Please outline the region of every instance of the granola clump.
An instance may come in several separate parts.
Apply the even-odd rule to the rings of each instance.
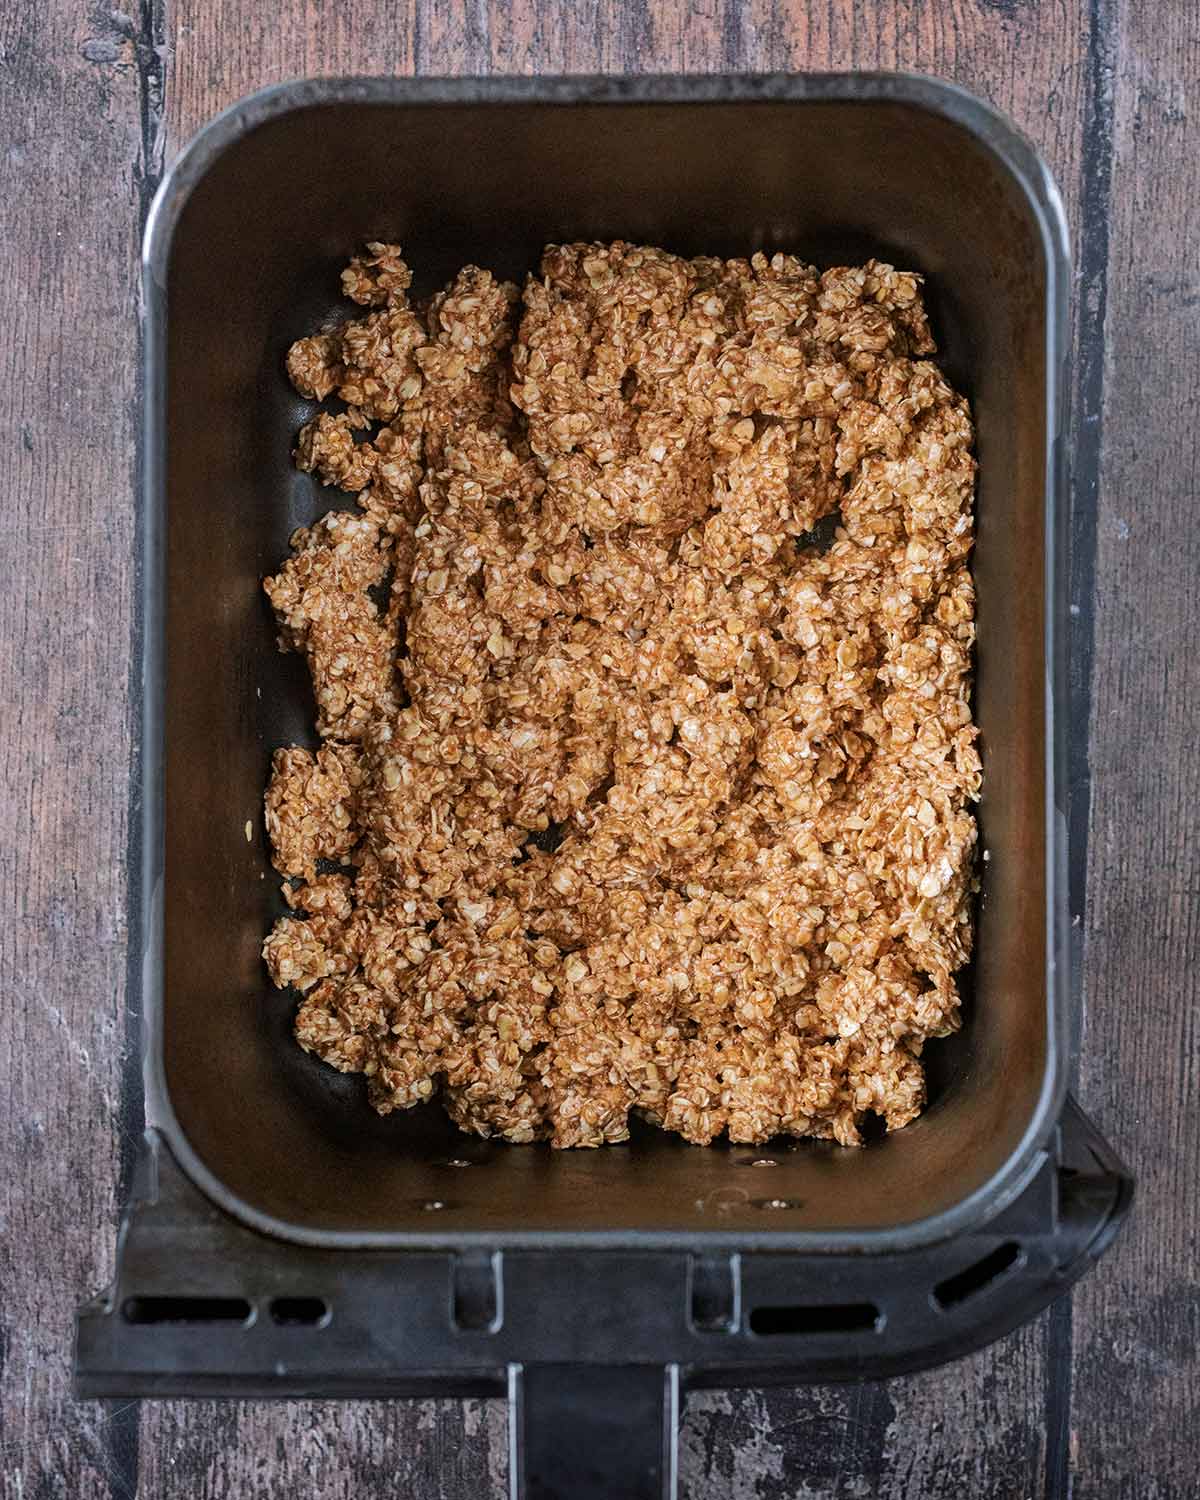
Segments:
[[[438,1095],[463,1129],[565,1147],[624,1140],[632,1111],[697,1143],[805,1134],[855,1144],[867,1113],[901,1128],[923,1107],[922,1045],[959,1025],[955,973],[968,958],[979,761],[970,707],[974,464],[969,409],[936,367],[917,276],[877,263],[819,271],[789,256],[691,260],[622,243],[551,246],[523,291],[471,266],[425,305],[412,305],[400,247],[374,243],[343,272],[343,291],[368,312],[292,346],[286,367],[306,398],[340,398],[299,433],[296,463],[358,500],[294,535],[292,556],[266,585],[286,648],[305,652],[314,681],[321,749],[276,751],[266,817],[289,908],[263,949],[274,982],[301,990],[296,1038],[333,1067],[366,1074],[372,1105],[382,1113]]]

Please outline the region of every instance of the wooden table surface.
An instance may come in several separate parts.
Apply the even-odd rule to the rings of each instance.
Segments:
[[[1078,1094],[1139,1175],[1136,1215],[1098,1271],[1036,1322],[987,1351],[945,1370],[881,1385],[694,1395],[682,1442],[683,1493],[693,1500],[811,1497],[1183,1497],[1200,1495],[1200,1356],[1197,960],[1200,883],[1193,847],[1199,789],[1196,472],[1200,457],[1200,133],[1200,26],[1191,0],[1139,5],[1135,0],[694,0],[690,2],[310,0],[140,0],[130,11],[47,0],[0,13],[3,322],[0,427],[12,471],[0,541],[0,893],[0,1066],[9,1082],[0,1111],[2,1206],[0,1496],[23,1500],[142,1496],[157,1500],[500,1496],[506,1467],[500,1403],[74,1403],[68,1386],[73,1307],[111,1275],[119,1201],[140,1126],[140,1103],[121,1064],[137,1046],[137,1017],[127,1015],[125,876],[131,754],[132,547],[139,405],[136,259],[141,226],[164,165],[208,116],[254,87],[301,74],[919,69],[958,80],[1008,111],[1045,153],[1064,191],[1076,248],[1072,601],[1080,605],[1073,712],[1089,719],[1089,753],[1076,756],[1074,836],[1088,840],[1086,909],[1075,919],[1084,957]]]

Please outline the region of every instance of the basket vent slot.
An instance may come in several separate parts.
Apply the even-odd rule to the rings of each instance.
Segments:
[[[273,1298],[270,1304],[270,1316],[275,1323],[284,1326],[319,1326],[328,1320],[329,1308],[323,1298],[308,1296],[288,1296]]]
[[[200,1296],[134,1296],[125,1301],[122,1311],[126,1322],[141,1325],[170,1323],[188,1324],[226,1322],[243,1324],[249,1321],[252,1313],[251,1303],[243,1298]]]
[[[879,1307],[872,1303],[854,1303],[775,1306],[769,1305],[755,1307],[750,1314],[749,1325],[752,1332],[759,1335],[823,1335],[860,1332],[878,1332],[882,1329],[883,1319]]]
[[[709,1333],[727,1333],[737,1331],[740,1312],[740,1258],[736,1255],[695,1255],[690,1260],[690,1317],[692,1326],[698,1331]]]
[[[1023,1260],[1023,1254],[1017,1242],[1009,1241],[1003,1243],[988,1254],[935,1286],[934,1297],[939,1306],[946,1308],[954,1306],[978,1294]]]
[[[457,1254],[452,1261],[452,1305],[453,1325],[458,1331],[495,1333],[501,1327],[503,1318],[503,1260],[501,1252],[473,1251]]]

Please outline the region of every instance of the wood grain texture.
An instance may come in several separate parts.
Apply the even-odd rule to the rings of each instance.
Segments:
[[[75,1408],[68,1394],[73,1307],[83,1286],[104,1284],[111,1271],[121,1145],[120,1090],[124,1041],[126,803],[129,774],[128,679],[130,656],[136,319],[133,275],[137,252],[140,133],[133,42],[123,23],[98,26],[66,4],[0,10],[0,200],[5,206],[0,271],[6,291],[5,337],[0,345],[0,444],[9,472],[5,525],[0,530],[0,768],[0,1074],[5,1081],[0,1109],[0,1356],[0,1495],[103,1497],[116,1492],[130,1434],[127,1413]]]
[[[819,68],[913,68],[955,78],[1010,111],[1037,141],[1064,185],[1074,214],[1081,154],[1087,27],[1081,6],[856,4],[699,3],[687,4],[428,4],[382,8],[366,4],[345,7],[326,26],[315,7],[292,6],[296,25],[281,29],[275,16],[248,14],[232,0],[193,0],[174,9],[178,23],[167,112],[171,145],[176,147],[210,115],[253,87],[300,74],[732,71]],[[1043,1319],[962,1366],[877,1388],[699,1395],[689,1402],[683,1437],[683,1493],[696,1497],[873,1494],[881,1496],[1006,1495],[1040,1493],[1047,1465],[1043,1426],[1048,1321]],[[299,1408],[246,1407],[230,1443],[252,1453],[273,1444],[282,1430],[303,1419]],[[489,1426],[463,1440],[491,1446],[496,1429]],[[215,75],[210,61],[224,38],[223,67]],[[499,1473],[503,1453],[492,1445],[487,1460]],[[203,1417],[196,1417],[196,1441],[204,1442]]]
[[[460,1497],[483,1500],[504,1495],[506,1471],[506,1408],[502,1401],[433,1400],[416,1402],[300,1402],[265,1404],[211,1401],[143,1404],[139,1495],[154,1500],[277,1500],[292,1495],[330,1500]]]
[[[1196,517],[1200,438],[1194,372],[1200,364],[1200,171],[1196,128],[1200,43],[1194,7],[1120,4],[1113,15],[1112,102],[1114,158],[1108,278],[1102,488],[1096,551],[1096,620],[1092,729],[1093,797],[1086,946],[1086,1009],[1081,1051],[1081,1093],[1125,1151],[1139,1179],[1140,1201],[1103,1274],[1085,1282],[1076,1295],[1072,1446],[1077,1500],[1160,1500],[1197,1494],[1200,1450],[1200,1128],[1195,1103],[1200,1085],[1200,978],[1200,879],[1194,850],[1200,759],[1195,727],[1200,674],[1196,643],[1200,606]]]
[[[1082,334],[1109,333],[1109,363],[1083,361],[1077,418],[1104,438],[1099,517],[1083,469],[1075,484],[1088,545],[1076,583],[1098,594],[1084,1097],[1143,1174],[1140,1218],[1103,1270],[1050,1316],[953,1368],[879,1386],[698,1394],[690,1402],[682,1440],[683,1492],[694,1500],[1059,1496],[1072,1469],[1079,1497],[1184,1496],[1195,1491],[1187,1410],[1200,1336],[1195,1261],[1197,1126],[1179,1102],[1196,1083],[1195,982],[1177,958],[1196,949],[1197,891],[1186,848],[1199,766],[1190,729],[1197,669],[1188,645],[1198,547],[1186,528],[1199,423],[1187,400],[1197,354],[1194,87],[1200,65],[1185,5],[1146,21],[1131,0],[831,0],[624,0],[508,0],[243,4],[236,0],[143,0],[134,17],[53,0],[0,15],[6,228],[0,258],[16,293],[0,386],[0,423],[16,468],[18,504],[0,546],[22,589],[0,591],[0,685],[6,710],[0,878],[12,938],[0,943],[0,1054],[14,1078],[0,1119],[4,1206],[0,1495],[248,1500],[291,1493],[360,1500],[392,1494],[477,1500],[503,1492],[504,1414],[501,1403],[151,1403],[108,1410],[68,1403],[69,1321],[76,1297],[105,1280],[112,1262],[121,1161],[127,698],[136,347],[134,249],[165,121],[169,154],[215,111],[256,87],[303,74],[720,71],[819,68],[914,68],[960,80],[1012,114],[1045,154],[1063,187],[1073,228],[1085,227]]]

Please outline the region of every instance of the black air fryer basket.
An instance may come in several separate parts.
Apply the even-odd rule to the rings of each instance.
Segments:
[[[252,97],[207,126],[166,177],[145,242],[146,364],[141,829],[134,934],[141,947],[148,1132],[110,1290],[79,1314],[76,1382],[82,1396],[509,1394],[514,1495],[670,1495],[680,1394],[687,1387],[885,1376],[954,1358],[1019,1325],[1075,1280],[1107,1246],[1129,1204],[1131,1178],[1066,1093],[1071,1011],[1067,936],[1064,390],[1069,270],[1063,210],[1045,164],[1001,116],[954,86],[910,76],[842,76],[665,79],[341,80],[290,84]],[[292,1001],[270,989],[258,952],[277,900],[265,848],[247,843],[275,746],[311,737],[312,702],[302,662],[279,656],[258,581],[285,555],[289,533],[330,504],[289,462],[294,432],[307,413],[282,378],[282,352],[327,314],[345,255],[368,239],[398,240],[429,289],[469,261],[519,278],[549,241],[619,237],[693,254],[783,248],[825,265],[877,256],[923,273],[943,367],[974,404],[979,464],[977,713],[986,764],[980,838],[989,851],[961,1032],[926,1049],[931,1104],[913,1125],[858,1152],[824,1143],[697,1149],[650,1128],[605,1151],[556,1153],[460,1136],[434,1106],[379,1119],[366,1107],[361,1084],[312,1060],[290,1040]]]

